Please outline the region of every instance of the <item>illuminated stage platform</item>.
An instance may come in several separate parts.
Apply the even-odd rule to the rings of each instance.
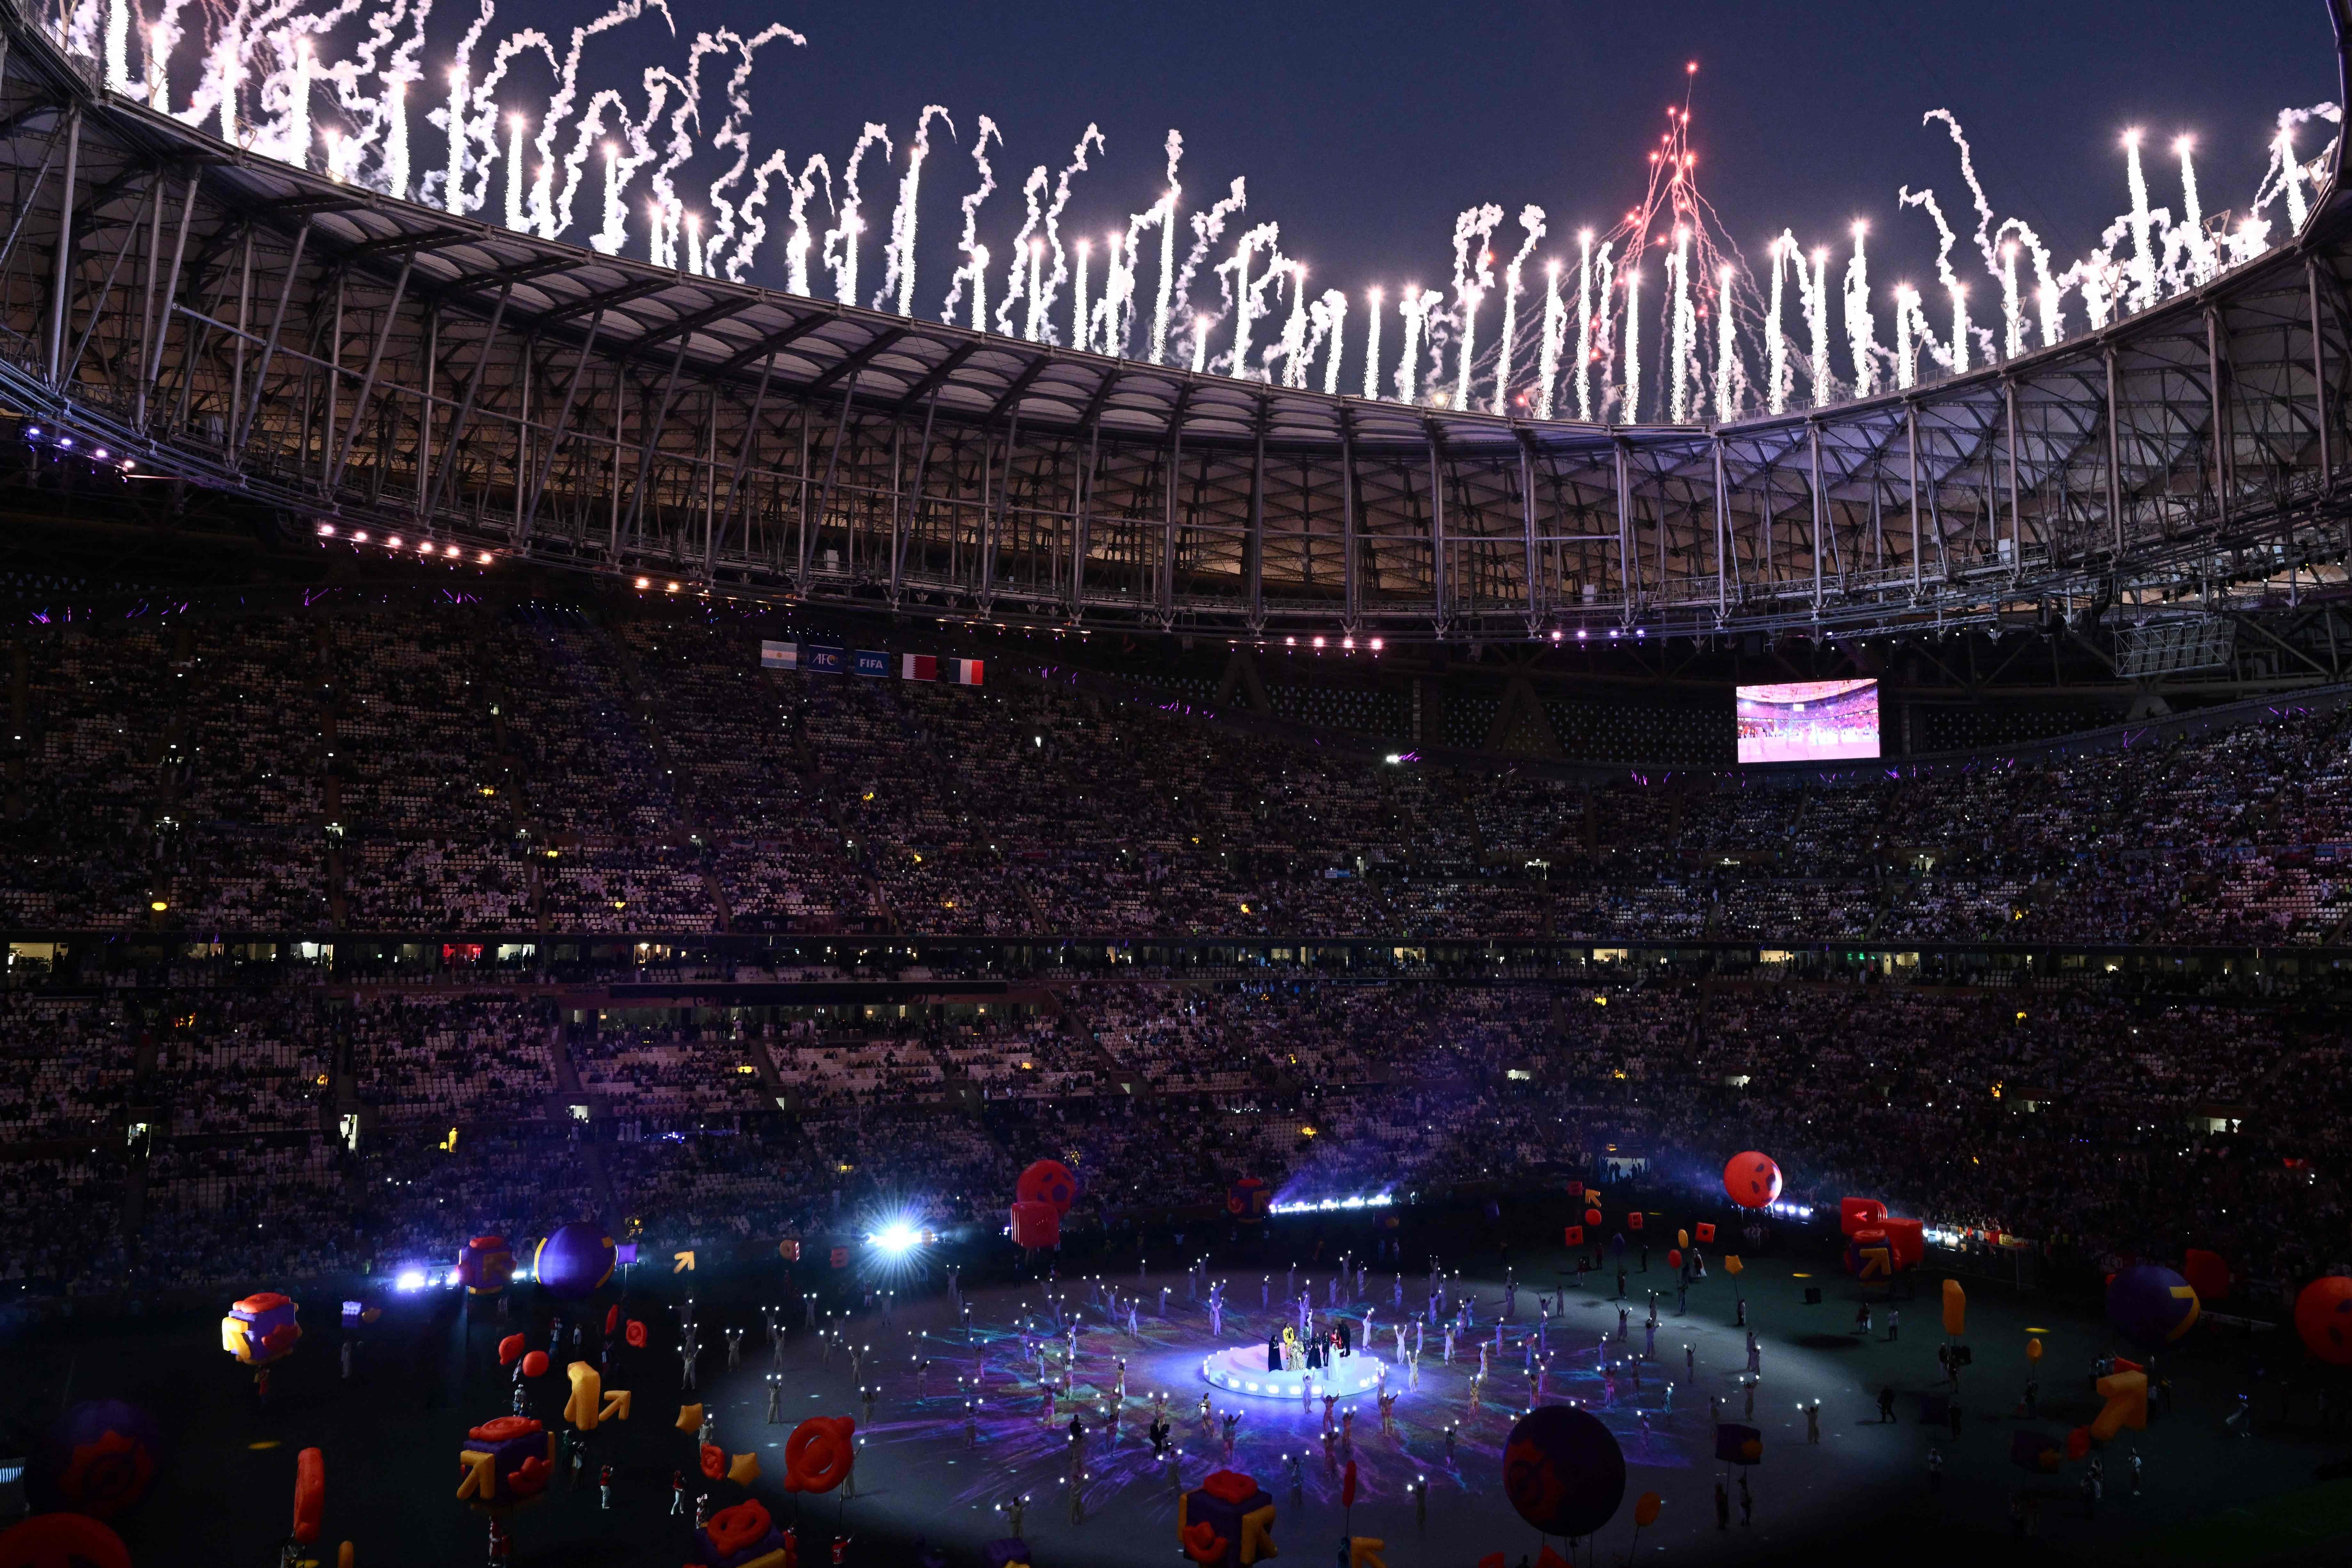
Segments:
[[[1266,1352],[1262,1345],[1233,1348],[1202,1360],[1202,1377],[1214,1387],[1235,1394],[1268,1399],[1286,1399],[1297,1404],[1307,1397],[1304,1385],[1311,1380],[1315,1398],[1326,1394],[1351,1398],[1374,1394],[1387,1371],[1387,1363],[1377,1355],[1360,1352],[1336,1359],[1323,1368],[1270,1373],[1265,1367]]]

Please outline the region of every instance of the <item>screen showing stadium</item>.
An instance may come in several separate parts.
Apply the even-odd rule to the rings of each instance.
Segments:
[[[1881,755],[1877,682],[1874,679],[1736,687],[1738,759],[1741,763],[1874,759]]]

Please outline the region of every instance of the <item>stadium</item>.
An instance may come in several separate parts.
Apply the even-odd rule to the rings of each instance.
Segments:
[[[518,1563],[1214,1564],[1334,1549],[1349,1566],[2006,1551],[2023,1561],[2339,1562],[2352,1533],[2345,1058],[2352,1013],[2352,207],[2334,153],[2283,164],[2292,225],[2228,245],[2193,226],[2074,331],[2018,304],[1974,362],[1961,289],[1941,363],[1855,326],[1847,372],[1783,323],[1778,250],[1763,339],[1696,324],[1697,259],[1668,267],[1668,356],[1641,371],[1637,305],[1536,309],[1475,352],[1476,287],[1421,386],[1410,332],[1391,397],[1375,303],[1360,396],[1340,392],[1340,306],[1253,310],[1244,237],[1224,371],[1150,290],[1132,232],[1069,331],[1001,331],[857,302],[854,217],[839,299],[740,280],[677,219],[645,260],[535,219],[490,103],[430,200],[403,121],[362,158],[257,84],[130,26],[130,5],[0,0],[0,498],[10,727],[0,751],[0,1330],[16,1378],[0,1415],[0,1563]],[[290,160],[257,131],[264,101],[302,127]]]

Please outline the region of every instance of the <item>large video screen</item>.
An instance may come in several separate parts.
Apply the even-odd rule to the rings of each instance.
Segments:
[[[1871,679],[1843,680],[1736,687],[1738,761],[1742,763],[1872,759],[1881,756],[1877,681]]]

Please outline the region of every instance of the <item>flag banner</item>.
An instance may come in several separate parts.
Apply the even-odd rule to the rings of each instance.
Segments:
[[[945,659],[940,661],[940,679],[958,684],[977,687],[982,684],[983,661],[973,659]]]
[[[939,660],[933,656],[908,654],[901,656],[901,678],[908,680],[934,681],[940,679]]]
[[[854,673],[859,677],[887,678],[891,672],[891,658],[886,651],[860,649],[855,655]]]
[[[845,651],[842,647],[811,644],[803,647],[802,668],[813,672],[842,674],[845,668]]]
[[[763,640],[761,644],[761,662],[763,668],[784,669],[788,670],[799,668],[798,647],[797,643]]]

